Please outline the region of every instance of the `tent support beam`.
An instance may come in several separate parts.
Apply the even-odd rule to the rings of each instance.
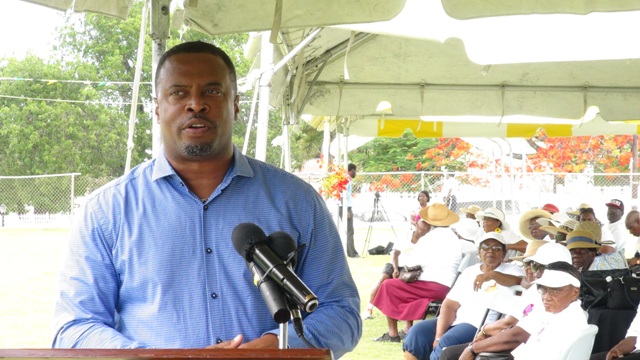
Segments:
[[[574,92],[583,93],[585,90],[584,86],[531,86],[509,85],[495,84],[497,85],[478,85],[462,84],[458,85],[450,84],[431,84],[417,83],[413,84],[393,83],[362,83],[346,82],[342,83],[338,82],[316,81],[314,86],[319,88],[323,87],[327,88],[332,87],[338,88],[341,86],[345,89],[393,89],[400,90],[404,89],[420,91],[423,87],[425,91],[434,90],[449,90],[453,91],[457,90],[472,91],[514,91],[537,92]],[[589,93],[640,93],[640,87],[619,87],[591,86],[587,89]]]

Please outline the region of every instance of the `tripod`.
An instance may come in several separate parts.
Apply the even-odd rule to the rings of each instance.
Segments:
[[[397,240],[397,235],[385,209],[380,200],[380,193],[376,192],[374,196],[374,203],[372,212],[369,221],[366,237],[364,243],[364,247],[362,253],[361,251],[362,256],[366,256],[367,252],[367,248],[369,245],[372,232],[372,227],[374,218],[376,214],[380,213],[380,209],[382,209],[382,213],[384,217],[389,224]],[[387,246],[388,247],[394,243],[390,242]],[[389,250],[388,248],[384,250]]]

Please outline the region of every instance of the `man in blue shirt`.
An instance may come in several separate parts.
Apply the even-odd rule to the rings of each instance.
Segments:
[[[53,347],[104,348],[198,348],[211,346],[221,348],[277,348],[279,330],[253,281],[244,259],[235,252],[230,235],[237,224],[245,222],[255,223],[267,234],[281,230],[291,235],[301,250],[297,255],[296,275],[317,295],[320,304],[314,312],[303,315],[306,338],[317,347],[331,349],[337,358],[352,350],[361,336],[362,324],[359,315],[359,296],[348,268],[337,230],[321,197],[310,185],[289,173],[241,154],[232,143],[232,127],[239,111],[235,68],[226,53],[214,46],[201,42],[179,44],[165,53],[157,65],[155,111],[162,130],[163,154],[134,168],[126,175],[100,188],[88,198],[81,216],[71,233],[66,263],[61,273],[59,297],[56,304]],[[290,335],[289,347],[306,348],[303,340]]]

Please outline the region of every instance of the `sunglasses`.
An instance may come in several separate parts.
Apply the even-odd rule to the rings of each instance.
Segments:
[[[482,244],[480,247],[481,250],[487,252],[491,251],[495,252],[499,252],[503,250],[502,246],[500,245],[496,245],[490,246],[486,244]]]
[[[545,295],[547,294],[553,297],[557,297],[561,296],[568,287],[566,286],[558,288],[552,288],[540,285],[537,285],[537,289],[538,291],[541,295]]]
[[[534,261],[532,261],[528,264],[532,272],[534,272],[534,273],[540,270],[544,271],[546,267],[545,265],[538,263]]]

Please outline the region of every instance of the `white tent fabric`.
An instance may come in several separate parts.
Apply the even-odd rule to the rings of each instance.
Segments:
[[[420,136],[470,136],[527,137],[542,125],[550,136],[565,136],[587,134],[638,134],[637,124],[613,124],[640,118],[640,38],[635,19],[640,18],[640,1],[577,0],[569,2],[546,1],[536,2],[504,0],[475,1],[469,0],[338,0],[294,2],[258,0],[231,2],[223,0],[184,1],[184,10],[178,21],[211,34],[272,30],[277,36],[274,61],[280,60],[317,28],[323,29],[303,50],[291,57],[272,80],[271,105],[289,107],[294,121],[303,114],[334,118],[352,117],[349,133],[364,136],[390,136],[393,122],[411,129]],[[100,2],[84,0],[23,0],[65,10],[73,6],[76,11],[89,11],[125,17],[133,0]],[[488,125],[459,119],[455,122],[430,119],[442,116],[488,116],[499,119]],[[393,111],[384,119],[374,111],[380,101],[390,101]],[[522,115],[540,118],[531,124],[513,124],[508,117]],[[591,120],[585,117],[589,109],[599,109],[599,116]],[[171,4],[170,0],[152,1],[152,20],[155,4]],[[574,122],[548,125],[554,118]],[[575,55],[577,60],[565,58]]]

